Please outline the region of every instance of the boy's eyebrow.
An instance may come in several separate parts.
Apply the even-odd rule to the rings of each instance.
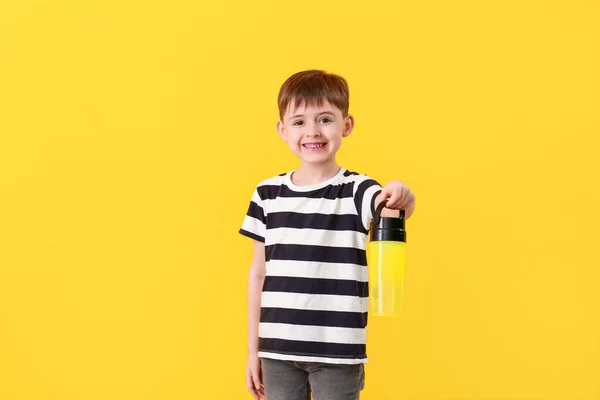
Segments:
[[[332,111],[323,111],[317,114],[318,115],[329,114],[334,115],[336,114]],[[288,120],[298,117],[301,117],[305,115],[303,114],[297,114],[288,118]]]

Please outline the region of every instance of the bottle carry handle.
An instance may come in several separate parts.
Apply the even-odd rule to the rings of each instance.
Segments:
[[[375,213],[373,217],[374,221],[374,225],[378,225],[380,221],[381,217],[381,212],[387,203],[387,199],[383,199],[380,203],[375,211]],[[399,219],[405,219],[405,211],[403,208],[400,212]]]

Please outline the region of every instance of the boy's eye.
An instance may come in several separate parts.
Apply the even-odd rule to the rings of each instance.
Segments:
[[[324,117],[319,120],[326,123],[328,122],[331,122],[331,119],[327,117]],[[303,125],[303,121],[302,120],[298,120],[293,123],[293,125],[299,125],[297,126]]]

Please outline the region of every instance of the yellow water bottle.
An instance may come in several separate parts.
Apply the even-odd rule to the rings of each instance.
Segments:
[[[370,231],[369,256],[369,270],[370,314],[376,316],[388,316],[395,317],[400,315],[402,299],[402,292],[404,280],[406,249],[405,210],[400,210],[400,217],[381,217],[380,213],[388,201],[384,200],[378,206],[373,219]]]

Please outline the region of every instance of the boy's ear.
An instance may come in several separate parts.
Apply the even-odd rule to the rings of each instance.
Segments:
[[[287,136],[285,132],[285,128],[284,125],[280,119],[277,123],[277,129],[280,136],[286,143],[287,141]]]
[[[349,136],[353,129],[355,121],[354,122],[354,118],[350,113],[345,119],[345,121],[343,135],[341,136],[345,137]]]

